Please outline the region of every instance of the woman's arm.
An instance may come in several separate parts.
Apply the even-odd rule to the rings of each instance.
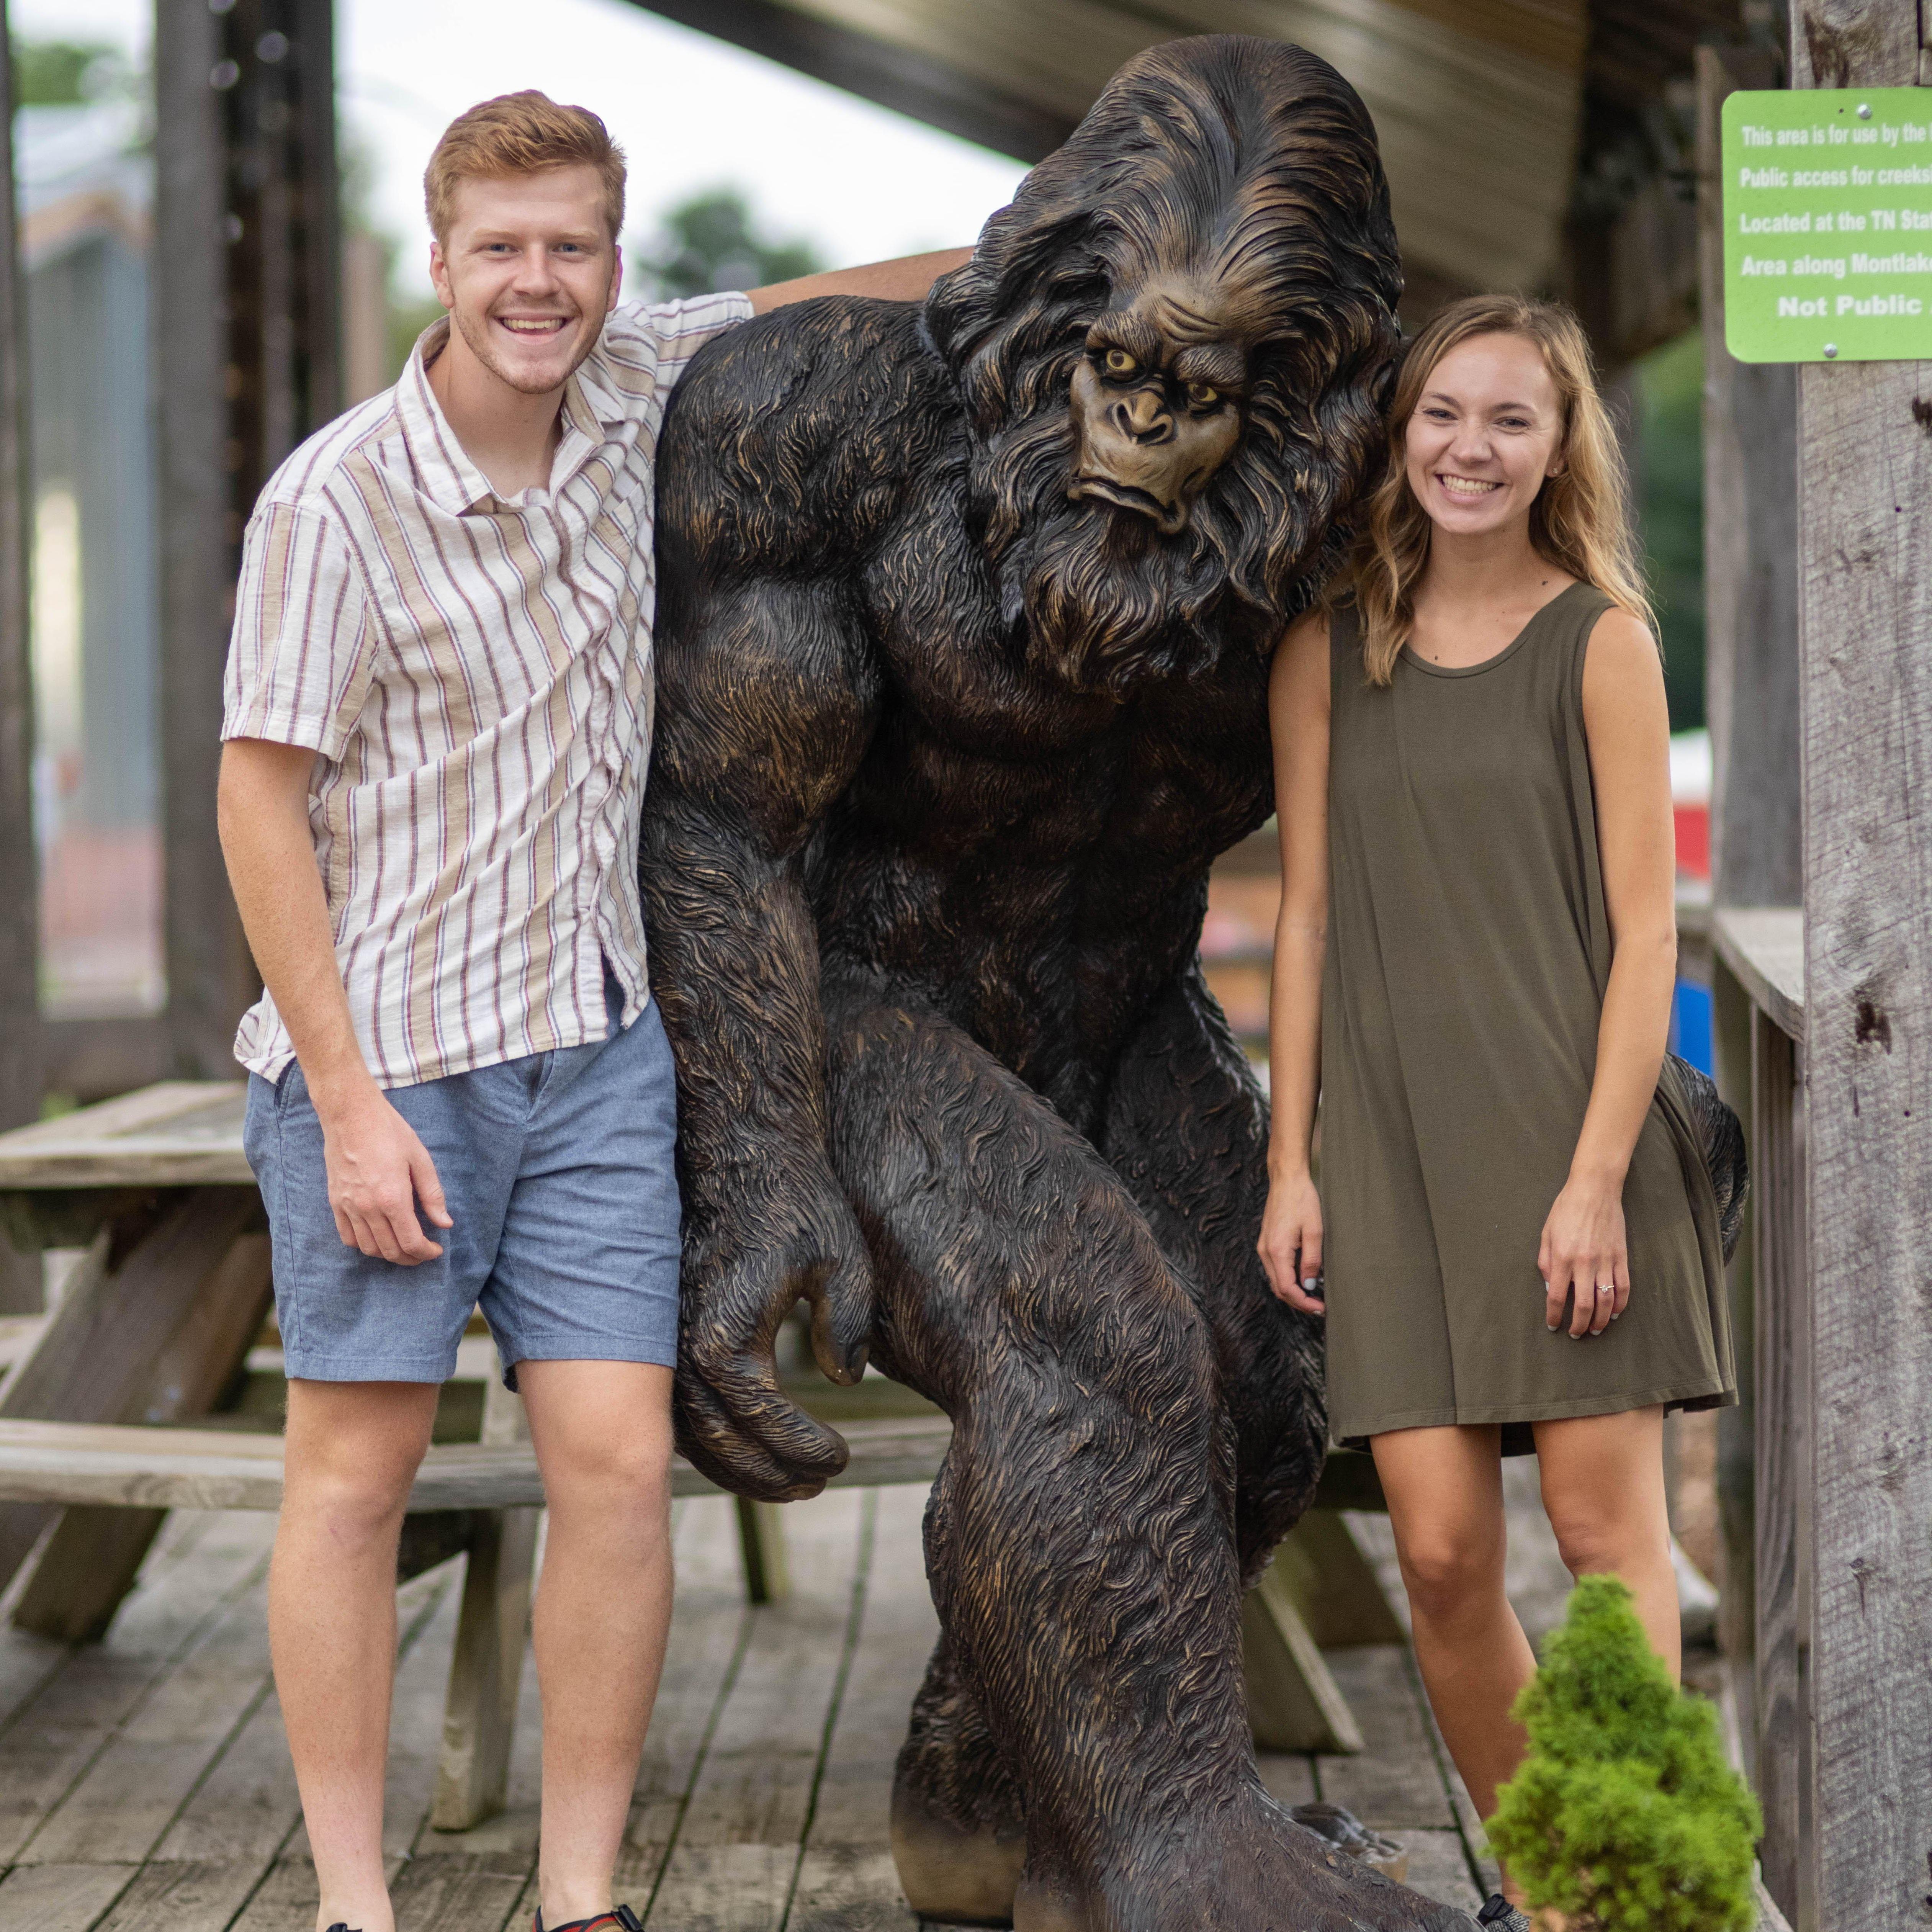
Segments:
[[[1322,1315],[1324,1306],[1312,1293],[1322,1264],[1322,1226],[1318,1197],[1310,1174],[1310,1146],[1319,1086],[1322,985],[1325,952],[1328,892],[1327,804],[1330,710],[1330,644],[1328,620],[1318,610],[1296,624],[1277,649],[1270,679],[1270,710],[1283,888],[1275,937],[1270,1019],[1270,1134],[1268,1196],[1258,1248],[1276,1296],[1305,1312]]]
[[[1656,1090],[1666,1040],[1676,963],[1674,830],[1669,772],[1669,721],[1659,652],[1646,629],[1628,614],[1613,610],[1599,620],[1588,646],[1583,681],[1583,713],[1594,794],[1599,850],[1613,949],[1612,970],[1602,1010],[1592,1091],[1567,1181],[1545,1226],[1540,1258],[1550,1328],[1559,1327],[1574,1284],[1570,1334],[1600,1333],[1624,1307],[1631,1290],[1622,1198],[1628,1165]],[[1608,1282],[1611,1295],[1595,1292]]]

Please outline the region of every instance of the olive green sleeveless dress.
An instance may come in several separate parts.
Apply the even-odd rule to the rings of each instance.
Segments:
[[[1626,1312],[1598,1337],[1549,1332],[1538,1258],[1542,1226],[1565,1179],[1589,1096],[1611,952],[1581,701],[1586,646],[1610,599],[1580,583],[1546,604],[1499,656],[1468,668],[1438,668],[1406,650],[1388,688],[1367,684],[1352,605],[1339,609],[1331,628],[1330,911],[1324,997],[1321,1121],[1330,1436],[1348,1447],[1383,1431],[1451,1424],[1502,1424],[1504,1454],[1530,1450],[1529,1422],[1648,1407],[1706,1408],[1736,1400],[1715,1202],[1691,1120],[1669,1063],[1634,1154],[1624,1193],[1632,1288]]]

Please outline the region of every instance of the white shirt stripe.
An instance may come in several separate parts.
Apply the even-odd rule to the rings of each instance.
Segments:
[[[302,446],[269,482],[247,530],[226,682],[224,737],[255,737],[314,748],[309,813],[351,1012],[364,1057],[380,1085],[402,1086],[605,1035],[602,958],[623,984],[627,1024],[650,997],[634,855],[652,722],[653,460],[668,392],[698,350],[752,310],[743,295],[618,310],[568,386],[549,486],[501,501],[450,431],[425,374],[448,338],[446,320],[424,333],[396,388],[351,412]],[[242,1021],[235,1051],[244,1066],[274,1080],[294,1057],[286,1030],[267,994]]]

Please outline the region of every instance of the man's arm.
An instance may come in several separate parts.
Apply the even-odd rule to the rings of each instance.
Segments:
[[[442,1254],[418,1223],[416,1203],[438,1228],[452,1226],[429,1153],[378,1088],[361,1054],[334,951],[333,931],[308,820],[309,784],[317,754],[311,748],[240,737],[224,745],[218,792],[219,830],[233,892],[256,963],[289,1032],[323,1131],[331,1203],[341,1240],[368,1255],[410,1264]]]
[[[838,295],[913,302],[924,299],[934,280],[968,262],[973,252],[969,248],[935,251],[805,277],[748,291],[754,314],[761,314],[788,304]]]

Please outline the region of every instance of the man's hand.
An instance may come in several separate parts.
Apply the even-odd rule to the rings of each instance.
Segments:
[[[220,836],[236,900],[256,964],[286,1028],[323,1131],[329,1198],[342,1241],[367,1255],[408,1265],[440,1256],[443,1250],[424,1232],[416,1208],[438,1228],[452,1226],[430,1156],[416,1134],[376,1087],[361,1054],[334,951],[334,937],[309,824],[309,786],[316,754],[310,748],[263,740],[234,739],[224,746],[218,800]]]
[[[408,1266],[440,1257],[443,1248],[426,1234],[416,1210],[440,1229],[453,1226],[431,1156],[413,1130],[365,1074],[346,1096],[324,1102],[311,1093],[322,1128],[329,1202],[342,1242],[370,1256]]]

